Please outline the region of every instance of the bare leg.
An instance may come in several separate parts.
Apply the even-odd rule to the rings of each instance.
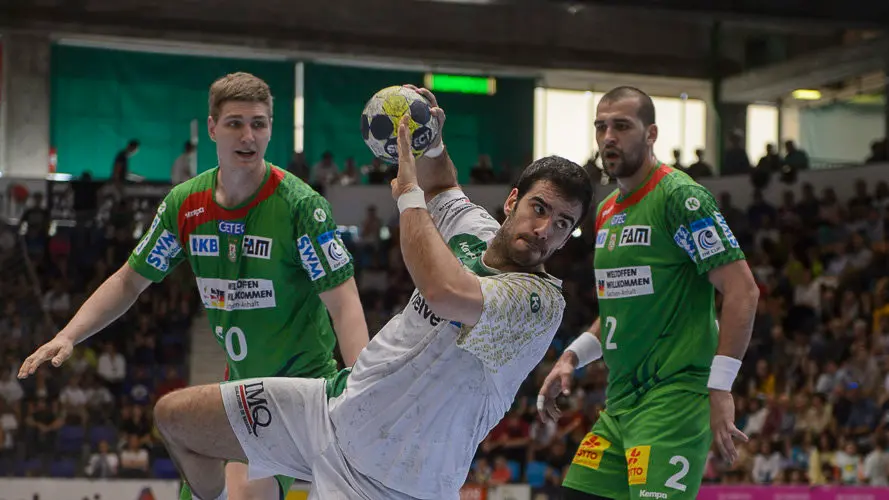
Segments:
[[[279,500],[280,496],[280,487],[276,477],[268,477],[252,481],[248,481],[248,467],[246,464],[237,462],[230,462],[225,467],[226,484],[229,500]]]
[[[224,460],[231,459],[246,461],[246,456],[230,425],[223,403],[219,386],[215,384],[182,389],[162,397],[156,405],[154,412],[156,423],[172,458],[190,486],[193,493],[203,500],[217,499],[225,487],[225,473]]]

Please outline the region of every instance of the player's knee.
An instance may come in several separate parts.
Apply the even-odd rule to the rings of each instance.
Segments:
[[[156,404],[154,410],[154,419],[158,429],[162,436],[167,440],[174,438],[182,426],[182,420],[187,413],[183,411],[185,400],[188,396],[182,394],[186,391],[175,391],[160,398]]]

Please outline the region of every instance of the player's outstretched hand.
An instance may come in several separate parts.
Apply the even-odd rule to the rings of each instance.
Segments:
[[[403,86],[421,94],[426,99],[430,106],[430,110],[433,117],[437,118],[439,125],[439,132],[436,138],[430,143],[429,148],[430,149],[437,147],[442,141],[442,132],[446,119],[445,111],[438,105],[437,100],[433,93],[429,90],[425,88],[420,88],[410,84],[407,84]]]
[[[64,361],[68,359],[73,351],[74,346],[73,342],[68,339],[58,335],[56,337],[40,347],[24,361],[18,373],[18,378],[23,379],[33,374],[42,363],[51,360],[53,367],[59,367]]]
[[[722,457],[732,464],[738,457],[738,453],[734,443],[734,438],[744,442],[748,442],[748,437],[736,427],[734,422],[735,408],[732,394],[728,391],[710,390],[711,426],[714,441]]]
[[[538,394],[537,405],[538,413],[542,421],[551,420],[556,423],[561,415],[561,410],[557,407],[556,399],[560,394],[569,395],[571,384],[576,366],[577,365],[563,355],[557,362],[547,376]]]
[[[398,165],[398,172],[397,176],[391,183],[393,198],[397,201],[400,196],[419,186],[417,179],[417,173],[415,159],[412,152],[410,134],[408,127],[410,117],[406,115],[399,120],[397,135]]]

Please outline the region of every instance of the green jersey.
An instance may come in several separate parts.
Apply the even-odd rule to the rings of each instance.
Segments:
[[[621,197],[617,189],[599,205],[596,222],[595,272],[604,360],[609,369],[606,408],[613,415],[628,410],[649,390],[663,385],[705,394],[711,361],[716,352],[718,329],[714,300],[714,288],[708,279],[707,272],[733,261],[744,259],[744,255],[709,191],[679,171],[661,164],[635,192]]]
[[[326,377],[335,373],[336,365],[332,355],[335,339],[329,316],[318,294],[337,286],[354,276],[351,258],[341,241],[328,202],[298,178],[268,163],[264,182],[255,194],[239,206],[228,208],[220,206],[214,199],[218,167],[210,170],[173,188],[160,205],[149,228],[129,258],[129,265],[141,275],[155,282],[160,281],[185,259],[190,263],[216,339],[226,352],[229,378],[234,380],[262,376]]]

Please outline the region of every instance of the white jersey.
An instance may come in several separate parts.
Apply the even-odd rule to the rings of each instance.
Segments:
[[[484,299],[483,313],[475,327],[466,327],[436,315],[416,289],[407,307],[379,332],[360,355],[348,379],[345,391],[329,403],[337,442],[351,465],[358,471],[392,489],[421,499],[457,499],[478,445],[509,409],[522,382],[543,357],[561,322],[565,303],[558,280],[546,274],[501,273],[482,264],[482,254],[500,226],[484,209],[472,203],[460,190],[450,190],[439,195],[427,205],[432,218],[448,245],[466,268],[478,275]]]

